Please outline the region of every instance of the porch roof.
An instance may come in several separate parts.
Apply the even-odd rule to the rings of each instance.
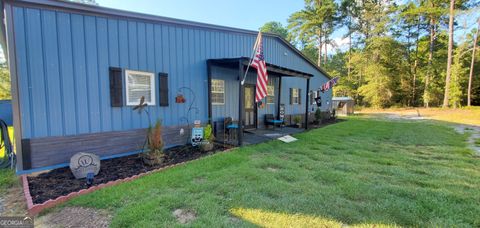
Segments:
[[[267,68],[267,73],[282,77],[291,77],[310,78],[314,76],[313,74],[308,73],[288,68],[280,66],[266,62]],[[237,58],[230,58],[214,59],[210,59],[208,60],[211,64],[219,66],[223,66],[227,67],[238,68],[238,64],[240,63],[246,66],[249,64],[250,58],[246,57],[241,57]]]

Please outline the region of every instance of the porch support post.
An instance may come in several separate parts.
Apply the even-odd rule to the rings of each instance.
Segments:
[[[309,98],[310,82],[310,78],[307,78],[306,91],[305,106],[306,104],[305,115],[305,129],[308,129],[308,125],[309,109],[309,102],[310,104]]]
[[[237,137],[238,141],[238,146],[242,146],[243,140],[243,124],[244,104],[244,87],[242,84],[242,80],[245,73],[244,67],[241,58],[238,63],[239,71],[238,70],[239,76],[238,75],[239,91],[239,105],[238,124],[238,133]]]
[[[211,60],[207,60],[207,88],[208,106],[208,120],[209,124],[213,124],[212,116],[212,112],[211,95],[211,85],[212,81],[211,68],[211,64],[212,66]]]
[[[282,78],[280,75],[279,78],[278,89],[277,106],[277,118],[275,119],[279,120],[280,118],[280,108],[281,100],[281,96],[282,90],[281,92],[282,82]]]

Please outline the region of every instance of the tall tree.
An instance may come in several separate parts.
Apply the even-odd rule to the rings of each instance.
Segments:
[[[305,8],[300,11],[293,13],[288,20],[289,24],[288,27],[297,40],[307,44],[314,44],[317,48],[318,54],[317,65],[322,66],[322,48],[333,31],[331,27],[334,24],[337,5],[333,0],[305,0]]]
[[[266,32],[276,34],[282,37],[283,38],[288,40],[288,30],[279,22],[273,21],[265,23],[261,28],[260,26],[259,30],[262,32]]]
[[[435,68],[433,63],[437,36],[438,25],[446,13],[446,0],[420,0],[419,11],[425,16],[428,21],[429,31],[429,42],[428,63],[424,80],[424,89],[423,98],[424,106],[428,108],[434,96],[435,90],[432,85],[432,80],[435,80],[434,76],[437,75],[437,69]]]
[[[455,0],[450,0],[449,21],[449,30],[448,28],[449,33],[448,52],[447,63],[447,67],[445,83],[445,91],[444,95],[443,106],[444,108],[448,107],[449,103],[449,91],[450,87],[451,71],[452,59],[453,45],[454,25],[454,17],[455,11],[454,13],[455,5]]]
[[[480,28],[480,18],[479,16],[477,24],[478,22],[478,24],[476,33],[474,38],[473,45],[471,61],[471,64],[469,73],[468,92],[467,90],[468,95],[467,102],[467,106],[471,106],[471,98],[472,84],[474,67],[475,59],[475,54],[477,46],[478,39]]]
[[[396,15],[396,19],[397,25],[394,29],[394,35],[400,40],[404,42],[406,46],[407,56],[407,60],[410,66],[410,70],[409,73],[411,77],[410,81],[411,91],[409,94],[408,105],[416,106],[417,102],[417,91],[419,60],[419,45],[420,37],[426,28],[422,22],[425,21],[425,17],[421,11],[420,7],[412,1],[402,6],[398,6],[398,14]]]

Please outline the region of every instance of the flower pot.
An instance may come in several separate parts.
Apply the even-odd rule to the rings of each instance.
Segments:
[[[214,144],[209,142],[210,143],[202,144],[201,147],[202,151],[206,152],[209,151],[213,150],[214,146]]]
[[[160,156],[148,153],[145,153],[141,155],[142,159],[142,160],[145,165],[152,166],[158,165],[164,162],[164,156]]]

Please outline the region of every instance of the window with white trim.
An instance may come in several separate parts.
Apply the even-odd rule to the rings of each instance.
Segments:
[[[310,102],[312,105],[316,104],[316,100],[315,100],[318,96],[317,91],[311,91],[310,94]]]
[[[126,96],[126,105],[131,106],[138,105],[142,96],[146,98],[144,102],[148,105],[156,105],[155,94],[156,89],[155,88],[155,80],[154,73],[138,71],[129,70],[125,70]]]
[[[269,81],[267,87],[267,104],[275,104],[275,88],[272,81]]]
[[[295,104],[299,104],[299,98],[300,100],[299,95],[300,97],[299,93],[299,89],[297,88],[292,88],[292,103]]]
[[[225,84],[224,80],[212,79],[211,84],[211,101],[213,105],[221,105],[225,104]]]

